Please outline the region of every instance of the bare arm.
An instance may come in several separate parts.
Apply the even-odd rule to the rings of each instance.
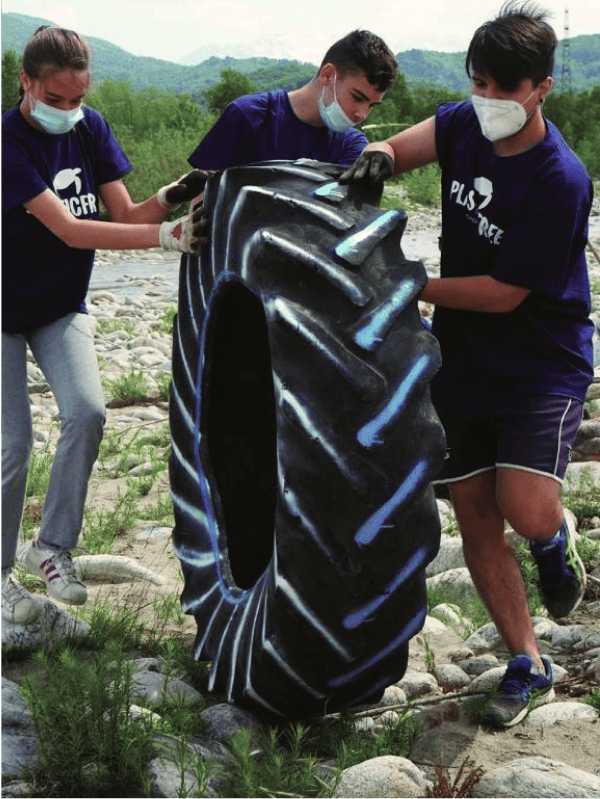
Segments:
[[[53,233],[71,247],[85,249],[140,249],[160,246],[159,237],[159,224],[129,224],[122,222],[108,222],[78,219],[68,210],[50,189],[46,190],[25,204],[26,209]]]
[[[394,162],[393,174],[398,174],[431,163],[437,159],[435,140],[435,117],[431,117],[401,132],[384,142],[379,142],[368,145],[366,150],[379,149],[391,156]]]
[[[484,275],[468,277],[446,278],[433,278],[428,281],[420,296],[421,301],[449,308],[490,313],[506,313],[515,309],[530,294],[530,290],[498,281],[490,276]]]
[[[100,196],[113,222],[118,222],[132,224],[159,224],[169,211],[158,203],[156,195],[141,203],[136,204],[132,200],[123,180],[119,179],[110,183],[102,184],[99,188]]]
[[[408,171],[435,161],[437,157],[435,141],[435,118],[431,117],[403,131],[386,141],[374,142],[367,145],[355,163],[348,168],[339,178],[339,183],[364,182],[370,185],[377,185],[393,175]]]

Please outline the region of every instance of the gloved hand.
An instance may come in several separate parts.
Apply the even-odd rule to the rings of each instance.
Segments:
[[[177,181],[161,188],[157,194],[157,200],[160,206],[166,210],[170,210],[180,204],[190,201],[198,196],[204,189],[207,180],[211,173],[203,170],[196,169],[183,176]]]
[[[366,149],[361,154],[355,163],[348,168],[340,177],[338,181],[342,184],[354,182],[363,182],[369,185],[377,185],[393,175],[394,161],[390,155],[380,150],[370,150]]]
[[[160,224],[159,231],[160,246],[166,250],[173,250],[189,254],[197,254],[201,246],[208,243],[207,230],[208,223],[204,212],[201,208],[194,213],[170,222],[164,222]]]

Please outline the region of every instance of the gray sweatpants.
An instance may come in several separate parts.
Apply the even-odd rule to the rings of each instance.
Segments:
[[[76,545],[81,528],[89,478],[99,450],[105,419],[104,401],[98,365],[88,315],[73,313],[47,325],[22,334],[2,333],[2,569],[14,563],[24,504],[28,471],[33,442],[33,430],[27,386],[26,349],[28,345],[48,382],[56,399],[61,427],[43,510],[40,537],[59,547],[72,548]]]

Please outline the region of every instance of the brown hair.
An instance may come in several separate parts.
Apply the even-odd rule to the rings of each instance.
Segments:
[[[333,63],[342,75],[364,72],[369,83],[377,87],[378,91],[386,91],[395,81],[398,68],[394,54],[380,37],[368,31],[362,30],[355,30],[332,45],[327,52],[321,64],[321,69],[325,63]]]
[[[26,44],[23,56],[22,66],[26,74],[31,78],[40,78],[49,70],[55,71],[70,70],[89,70],[91,58],[89,46],[85,40],[73,31],[51,26],[40,26]],[[23,95],[23,89],[20,85],[20,94]]]

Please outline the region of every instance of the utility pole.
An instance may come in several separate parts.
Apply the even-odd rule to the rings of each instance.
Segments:
[[[572,93],[572,81],[571,66],[570,45],[569,18],[568,5],[565,3],[564,22],[564,36],[562,46],[562,60],[561,83],[561,93]]]

